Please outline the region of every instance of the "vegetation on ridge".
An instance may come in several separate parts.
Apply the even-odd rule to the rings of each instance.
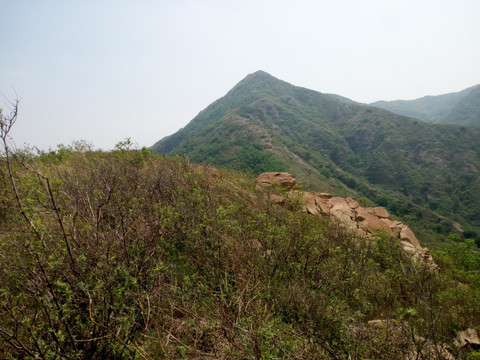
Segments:
[[[478,85],[459,92],[446,94],[435,96],[426,96],[418,99],[412,100],[378,101],[370,104],[370,105],[386,109],[402,115],[414,117],[432,123],[454,124],[461,125],[480,126],[480,85]]]
[[[468,351],[457,349],[451,344],[455,331],[480,326],[480,255],[470,250],[472,243],[459,241],[459,246],[438,254],[436,259],[442,270],[438,276],[413,263],[401,251],[398,243],[383,235],[372,241],[358,238],[333,222],[301,212],[300,201],[281,206],[270,202],[269,190],[282,194],[282,189],[256,190],[254,180],[241,174],[193,165],[183,158],[171,158],[155,155],[144,149],[137,151],[123,148],[110,152],[91,151],[81,145],[43,154],[16,153],[9,163],[2,156],[0,165],[0,358],[62,358],[75,359],[98,358],[152,359],[199,358],[285,358],[318,359],[377,358],[402,359],[408,350],[426,358],[430,343],[446,343],[457,357],[465,356]],[[366,324],[373,319],[389,319],[400,325],[403,332],[394,338],[373,333]]]

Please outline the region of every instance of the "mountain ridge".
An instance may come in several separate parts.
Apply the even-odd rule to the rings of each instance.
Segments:
[[[432,123],[455,124],[463,125],[480,126],[480,85],[476,85],[461,91],[433,96],[431,95],[412,100],[377,101],[369,104],[370,105],[386,109],[402,115],[414,117]]]
[[[453,125],[434,125],[372,106],[347,103],[328,95],[292,85],[262,71],[251,74],[238,83],[224,96],[211,104],[180,131],[154,145],[152,149],[163,154],[187,155],[191,161],[247,171],[255,175],[267,171],[290,171],[308,188],[366,197],[378,203],[387,203],[392,212],[415,222],[420,214],[436,227],[441,234],[455,231],[454,222],[460,222],[467,230],[467,236],[479,236],[474,220],[480,213],[476,203],[480,203],[479,193],[480,146],[476,140],[480,135],[480,129]],[[445,224],[444,217],[451,219]]]

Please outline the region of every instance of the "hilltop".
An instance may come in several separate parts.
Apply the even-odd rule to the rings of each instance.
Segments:
[[[340,195],[352,195],[386,207],[416,229],[425,241],[443,238],[453,232],[459,232],[463,237],[480,239],[480,230],[477,220],[480,216],[480,129],[473,127],[429,124],[417,119],[403,116],[375,107],[346,102],[335,97],[289,84],[261,71],[247,76],[222,97],[203,110],[183,129],[153,145],[153,149],[161,154],[185,155],[195,162],[245,171],[255,175],[265,171],[287,171],[294,174],[306,189],[331,192]]]

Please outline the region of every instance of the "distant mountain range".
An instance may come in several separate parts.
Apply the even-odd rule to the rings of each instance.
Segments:
[[[458,92],[434,96],[426,96],[413,100],[378,101],[368,104],[358,102],[336,94],[326,94],[336,99],[349,104],[368,105],[382,108],[401,115],[417,118],[430,123],[439,124],[451,124],[475,126],[480,127],[480,84]]]
[[[427,96],[413,100],[379,101],[369,104],[381,108],[403,115],[418,118],[427,122],[443,124],[451,124],[480,126],[480,84],[456,93],[452,93],[436,96]]]
[[[307,189],[328,191],[341,195],[350,194],[365,201],[384,206],[415,228],[426,241],[445,237],[448,233],[458,231],[469,237],[480,239],[480,141],[480,128],[470,126],[434,125],[414,118],[400,115],[375,106],[362,105],[336,95],[328,95],[289,84],[261,71],[247,76],[223,97],[214,102],[196,116],[186,127],[154,144],[153,149],[161,154],[186,155],[194,162],[247,171],[254,175],[267,171],[290,171]],[[439,122],[441,117],[446,119],[455,112],[460,114],[461,104],[467,103],[472,111],[479,108],[473,102],[480,90],[478,86],[459,93],[424,99],[429,105],[419,106],[422,99],[411,101],[426,114],[436,114],[429,120]],[[462,119],[469,119],[474,115],[465,115]]]

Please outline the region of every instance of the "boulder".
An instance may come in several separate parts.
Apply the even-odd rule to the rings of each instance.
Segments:
[[[422,248],[421,252],[420,253],[420,258],[419,260],[427,265],[433,272],[438,273],[439,269],[438,265],[435,263],[430,253],[428,248]]]
[[[389,214],[387,210],[383,207],[375,207],[371,210],[373,210],[373,214],[380,218],[391,219]]]
[[[257,178],[257,183],[262,187],[270,187],[274,185],[272,184],[278,183],[282,186],[288,189],[293,188],[296,184],[296,180],[291,174],[284,172],[267,172],[260,174]]]
[[[357,225],[356,232],[359,236],[363,237],[367,237],[369,234],[368,232],[362,229]]]
[[[363,208],[359,208],[355,210],[357,210],[356,219],[358,223],[360,228],[370,233],[374,233],[382,231],[386,231],[388,234],[392,234],[392,230],[390,228],[385,222],[381,220],[376,216],[370,213]]]
[[[401,241],[400,243],[403,250],[408,254],[412,256],[413,256],[418,253],[418,249],[408,241]]]
[[[457,335],[455,341],[454,339],[454,343],[457,347],[461,348],[468,347],[468,346],[476,349],[476,348],[480,348],[480,339],[475,329],[470,328],[466,329],[467,330],[457,332]]]
[[[338,202],[334,203],[330,210],[330,212],[333,216],[336,213],[340,212],[346,214],[351,218],[354,219],[355,217],[355,213],[354,211],[345,200],[342,202]]]
[[[305,204],[304,207],[304,211],[314,215],[328,215],[330,212],[330,206],[320,197],[308,192],[305,192],[302,197],[301,201]]]
[[[339,197],[332,197],[326,202],[330,205],[333,206],[338,203],[345,204],[346,204],[346,202],[345,198]]]
[[[319,215],[319,211],[318,211],[314,195],[310,193],[306,192],[303,195],[301,200],[304,204],[303,211],[309,213],[313,215]]]
[[[355,200],[349,197],[348,197],[345,199],[347,203],[350,207],[350,208],[355,209],[356,209],[360,206],[358,202],[358,201]]]
[[[373,218],[368,218],[358,223],[360,228],[371,234],[374,233],[378,233],[382,231],[384,231],[388,234],[392,234],[390,229],[387,225],[377,218],[371,217]]]
[[[382,218],[391,219],[389,214],[387,210],[383,207],[367,207],[365,208],[364,208],[367,212],[380,218]]]
[[[401,228],[403,225],[401,222],[392,220],[387,218],[381,218],[379,219],[388,225],[391,230],[393,235],[394,233],[398,238],[400,235]]]
[[[323,199],[326,200],[330,199],[331,197],[332,199],[332,194],[328,193],[317,193],[317,197],[318,196]]]
[[[434,261],[430,253],[428,248],[424,248],[418,249],[412,244],[408,241],[401,240],[401,244],[402,250],[410,256],[416,262],[425,264],[432,272],[438,273],[438,265]]]
[[[418,250],[422,250],[422,248],[418,240],[413,232],[407,225],[403,225],[401,228],[400,233],[400,237],[401,241],[407,241],[414,245]]]
[[[345,198],[335,197],[329,200],[328,203],[331,206],[330,211],[330,215],[336,218],[353,230],[356,230],[357,226],[355,219],[356,214],[354,210],[350,207]]]
[[[315,199],[317,207],[320,209],[323,214],[327,215],[330,213],[330,209],[331,207],[322,197],[316,196]]]

